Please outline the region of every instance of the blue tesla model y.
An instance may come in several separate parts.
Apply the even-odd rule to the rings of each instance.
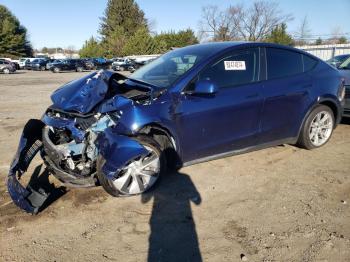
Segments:
[[[293,48],[269,43],[224,42],[193,45],[169,52],[141,68],[128,77],[108,71],[98,71],[66,84],[54,92],[51,97],[52,103],[40,120],[31,119],[24,128],[17,152],[10,168],[8,180],[8,190],[15,203],[27,212],[36,213],[47,197],[44,191],[22,186],[18,179],[26,170],[35,154],[40,153],[48,171],[67,186],[86,187],[101,184],[105,190],[113,196],[141,194],[152,187],[169,166],[178,167],[227,156],[286,143],[293,144],[309,149],[321,147],[328,142],[341,117],[345,94],[344,81],[337,70],[312,55]]]

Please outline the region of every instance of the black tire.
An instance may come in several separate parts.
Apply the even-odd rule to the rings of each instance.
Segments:
[[[46,69],[46,67],[45,66],[41,66],[40,69],[41,71],[45,71]]]
[[[60,72],[60,68],[56,67],[54,67],[52,71],[54,73],[59,73]]]
[[[330,139],[333,132],[335,120],[333,112],[328,106],[322,105],[317,105],[311,112],[307,117],[301,129],[297,143],[298,146],[309,150],[313,149],[318,148],[326,144]],[[332,119],[332,125],[331,132],[329,136],[325,142],[320,145],[316,145],[312,143],[309,133],[310,132],[311,124],[316,115],[324,111],[328,113],[329,113]]]
[[[81,67],[77,67],[76,70],[76,72],[82,72],[83,70],[83,68]]]
[[[155,187],[159,182],[163,173],[166,171],[166,159],[161,149],[161,147],[155,140],[148,136],[139,136],[134,140],[136,140],[141,144],[152,148],[160,157],[160,169],[159,173],[158,178],[154,184],[149,188],[145,191],[141,193],[141,194]],[[107,179],[103,173],[101,171],[104,161],[102,157],[100,156],[97,161],[97,176],[100,183],[105,190],[106,192],[115,197],[128,196],[132,196],[136,194],[131,195],[125,194],[117,189],[113,184],[111,180]]]

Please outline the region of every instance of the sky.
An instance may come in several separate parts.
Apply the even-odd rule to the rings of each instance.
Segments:
[[[34,47],[39,49],[43,47],[64,47],[73,46],[77,49],[80,49],[85,41],[91,36],[98,36],[98,31],[100,20],[106,6],[107,0],[0,0],[0,4],[5,5],[14,14],[27,29],[29,33],[29,38]],[[287,30],[291,33],[295,32],[300,25],[302,20],[306,15],[312,35],[323,35],[330,34],[333,29],[337,27],[344,33],[348,33],[347,37],[350,38],[350,24],[349,22],[350,0],[278,0],[280,9],[285,13],[294,15],[294,20],[288,23]],[[248,0],[244,1],[240,0],[216,0],[215,2],[208,0],[178,0],[174,1],[158,0],[136,0],[148,19],[152,21],[157,32],[191,28],[196,32],[198,28],[202,7],[213,3],[223,9],[238,3],[243,3],[248,6],[254,0]]]

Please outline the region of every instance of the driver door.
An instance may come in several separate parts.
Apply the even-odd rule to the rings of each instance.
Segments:
[[[182,159],[186,162],[215,155],[245,148],[256,144],[258,140],[259,128],[261,113],[263,104],[262,89],[259,81],[260,55],[259,48],[252,48],[250,49],[232,51],[208,66],[194,79],[184,91],[181,96],[180,101],[176,109],[176,122],[182,150]],[[195,91],[195,82],[199,80],[209,80],[218,86],[218,93],[211,95],[197,95]],[[240,62],[240,67],[234,66],[235,62]]]

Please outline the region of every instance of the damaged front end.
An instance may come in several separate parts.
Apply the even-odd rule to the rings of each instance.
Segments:
[[[123,134],[120,130],[125,130],[125,126],[119,123],[124,112],[128,114],[136,108],[134,96],[144,100],[150,90],[142,90],[138,92],[120,91],[119,84],[112,86],[111,81],[111,74],[103,71],[91,75],[81,80],[74,81],[57,90],[51,97],[54,103],[46,112],[40,120],[31,119],[25,126],[20,141],[17,152],[11,165],[8,177],[8,192],[16,205],[27,212],[36,214],[46,201],[50,193],[41,188],[35,190],[29,185],[25,188],[19,181],[27,170],[33,158],[39,153],[46,166],[48,172],[68,187],[90,187],[98,184],[97,176],[98,160],[103,159],[102,171],[106,178],[113,180],[118,172],[130,161],[146,154],[148,150],[127,134]]]

